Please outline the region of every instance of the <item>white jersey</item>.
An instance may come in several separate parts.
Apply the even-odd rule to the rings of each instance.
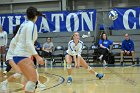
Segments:
[[[6,61],[9,60],[13,59],[14,53],[13,54],[14,49],[16,46],[14,39],[15,40],[14,38],[13,38],[10,43],[9,48],[7,52],[6,59]]]
[[[22,23],[15,37],[14,36],[14,40],[13,44],[17,45],[16,46],[14,50],[14,56],[18,56],[29,57],[33,55],[37,54],[37,51],[35,50],[34,43],[37,38],[37,26],[31,21],[24,21],[26,22]]]
[[[0,31],[0,46],[6,46],[7,44],[7,32],[6,31],[2,31],[1,33]]]
[[[68,46],[68,50],[66,51],[69,55],[73,56],[76,55],[81,56],[82,49],[84,44],[83,42],[79,40],[78,44],[76,46],[73,40],[71,40],[70,42],[69,40]]]

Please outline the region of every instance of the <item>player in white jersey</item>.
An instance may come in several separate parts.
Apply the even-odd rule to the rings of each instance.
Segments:
[[[13,53],[12,53],[14,49],[14,46],[9,45],[9,48],[7,52],[6,59],[6,66],[7,64],[5,71],[2,73],[6,75],[6,73],[10,71],[11,69],[12,68],[11,65],[16,63],[12,62],[10,62],[10,59],[13,59]],[[20,26],[21,25],[17,25],[14,31],[13,32],[13,38],[15,36]],[[17,71],[15,66],[13,66],[13,67],[15,70],[16,71]],[[12,40],[11,39],[11,41],[12,41]],[[17,66],[18,65],[16,65],[16,66]]]
[[[7,64],[10,64],[8,65],[7,66],[7,67],[10,66],[9,68],[13,68],[14,69],[16,73],[10,76],[8,77],[10,78],[8,78],[1,83],[1,89],[4,91],[8,90],[7,89],[7,85],[9,81],[13,79],[17,79],[21,77],[21,75],[22,75],[19,67],[17,66],[13,60],[14,53],[13,55],[13,53],[15,46],[11,46],[16,44],[11,44],[13,42],[15,41],[13,40],[15,39],[13,39],[12,38],[8,51],[6,57]],[[46,89],[46,86],[39,81],[39,75],[38,78],[39,86],[37,86],[41,89],[39,90],[42,90]],[[20,26],[21,25],[17,25],[15,31],[14,30],[14,35],[13,38],[14,38],[15,34],[16,35],[17,32]],[[24,77],[24,81],[22,81],[22,83],[26,83],[26,79]]]
[[[15,39],[13,43],[11,43],[16,45],[16,46],[14,50],[14,55],[13,59],[16,64],[18,65],[22,72],[25,77],[26,77],[27,81],[26,85],[25,86],[25,93],[34,93],[36,85],[37,79],[37,74],[35,68],[35,67],[32,60],[29,58],[32,56],[34,56],[39,64],[43,65],[44,64],[43,60],[37,53],[34,46],[34,43],[37,38],[37,28],[35,24],[35,23],[37,19],[38,13],[37,9],[33,7],[29,7],[26,11],[27,16],[28,20],[29,21],[24,22],[20,27],[19,30],[14,38]]]
[[[83,46],[84,45],[82,41],[80,41],[80,37],[78,32],[75,32],[72,37],[72,39],[73,40],[69,41],[68,46],[68,50],[66,52],[65,59],[67,63],[67,68],[68,76],[67,83],[72,83],[72,76],[71,75],[72,71],[71,62],[72,64],[72,59],[74,59],[76,69],[77,68],[79,68],[81,66],[88,70],[91,74],[95,74],[97,78],[101,79],[102,77],[103,79],[104,74],[100,74],[96,72],[89,66],[88,65],[84,59],[82,58],[81,54]]]
[[[1,62],[1,66],[3,66],[3,62],[5,62],[5,56],[7,43],[7,32],[5,30],[4,32],[2,26],[0,26],[0,61],[3,61]],[[2,59],[3,60],[1,60],[1,59]]]

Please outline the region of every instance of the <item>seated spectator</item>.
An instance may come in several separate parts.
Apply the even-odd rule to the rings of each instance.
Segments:
[[[101,35],[101,39],[99,41],[99,48],[100,46],[99,50],[100,54],[101,54],[99,58],[102,62],[103,60],[103,66],[106,66],[107,65],[106,61],[107,62],[110,51],[110,45],[115,44],[119,44],[117,43],[113,43],[113,41],[109,40],[107,37],[106,33],[102,33]]]
[[[50,57],[52,54],[53,48],[54,46],[51,38],[47,38],[47,42],[43,44],[42,51],[42,57]]]
[[[128,34],[125,34],[125,40],[122,41],[122,45],[121,50],[122,48],[121,53],[121,58],[120,62],[121,60],[121,65],[123,65],[123,56],[126,55],[132,55],[132,60],[133,58],[132,65],[136,64],[135,63],[134,60],[135,56],[134,49],[134,44],[133,40],[130,39]]]

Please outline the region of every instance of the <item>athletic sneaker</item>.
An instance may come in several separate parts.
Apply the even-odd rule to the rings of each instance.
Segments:
[[[6,91],[7,90],[8,82],[4,81],[1,83],[1,87],[2,91]]]
[[[47,88],[46,85],[45,85],[41,83],[40,84],[39,82],[38,87],[41,91],[46,89]]]
[[[72,77],[68,77],[67,82],[69,84],[73,83],[72,82]]]
[[[95,76],[100,79],[104,77],[104,74],[101,74],[99,73]]]

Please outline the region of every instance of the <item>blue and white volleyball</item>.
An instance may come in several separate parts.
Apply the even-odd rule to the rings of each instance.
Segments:
[[[118,14],[115,10],[111,10],[109,13],[109,19],[112,20],[116,20],[118,18]]]

